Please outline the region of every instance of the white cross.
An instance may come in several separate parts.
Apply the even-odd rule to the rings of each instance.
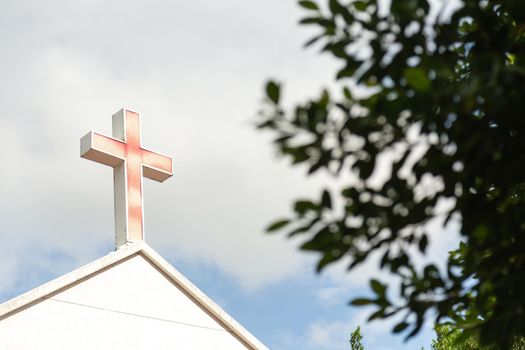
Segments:
[[[141,148],[140,114],[125,108],[113,115],[113,137],[108,137],[93,131],[84,136],[81,140],[81,157],[110,166],[114,168],[114,189],[116,248],[131,242],[144,240],[144,236],[142,180],[143,176],[160,182],[164,181],[173,175],[173,166],[171,157]]]

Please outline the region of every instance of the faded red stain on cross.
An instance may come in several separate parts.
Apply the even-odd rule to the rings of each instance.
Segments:
[[[93,131],[81,138],[81,157],[110,166],[114,168],[114,189],[116,244],[117,248],[129,242],[144,240],[143,195],[142,177],[146,177],[161,182],[172,176],[173,172],[172,158],[146,149],[141,146],[140,114],[125,108],[113,115],[113,137],[108,137]]]

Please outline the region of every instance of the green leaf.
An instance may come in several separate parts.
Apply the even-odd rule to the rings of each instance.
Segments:
[[[280,93],[280,86],[276,83],[273,81],[269,81],[266,86],[266,92],[267,96],[273,103],[277,104],[279,103]]]
[[[418,247],[420,251],[420,252],[424,253],[425,252],[428,245],[428,238],[426,234],[423,234],[418,243]]]
[[[370,281],[370,286],[375,293],[378,294],[382,293],[383,289],[383,287],[379,281],[375,279],[371,280]]]
[[[371,321],[377,319],[383,318],[385,314],[385,310],[384,309],[380,309],[372,314],[368,317],[367,321]]]
[[[374,303],[374,300],[369,299],[365,298],[355,298],[357,299],[353,299],[350,304],[356,306],[360,306],[369,305]]]
[[[403,73],[404,78],[406,79],[408,84],[413,88],[418,91],[426,91],[430,89],[431,85],[426,73],[423,69],[416,67],[412,67],[410,68],[406,68]]]
[[[317,4],[315,2],[307,0],[302,0],[304,1],[299,1],[298,4],[302,7],[309,10],[319,10],[319,8]]]
[[[327,246],[332,246],[333,240],[333,235],[327,226],[325,226],[316,233],[313,238],[306,242],[301,245],[300,249],[308,251],[323,251]],[[326,255],[330,254],[330,252],[327,252]]]
[[[291,220],[285,219],[281,219],[283,220],[279,220],[273,223],[269,226],[266,228],[266,232],[274,232],[282,228],[287,225],[290,221]]]
[[[327,20],[321,17],[308,17],[301,19],[299,22],[299,24],[316,24],[323,25],[324,22],[325,24]],[[326,35],[322,34],[321,37],[323,37]]]
[[[351,101],[352,99],[353,101],[353,97],[351,92],[349,88],[348,87],[344,87],[343,90],[344,95],[347,99]]]
[[[506,53],[506,63],[509,65],[514,65],[516,62],[516,54],[508,53]]]
[[[359,168],[359,175],[361,179],[365,179],[369,178],[372,174],[375,168],[375,163],[371,158],[370,160],[364,161],[364,160],[355,162],[355,166]]]
[[[325,254],[321,260],[320,259],[316,267],[316,272],[318,273],[324,268],[328,265],[340,259],[342,257],[340,256],[336,256],[332,254]]]
[[[419,3],[423,4],[427,1],[411,0],[398,0],[396,1],[392,1],[391,12],[397,17],[399,21],[406,20],[414,15],[418,7]]]
[[[361,11],[366,11],[367,8],[369,4],[368,5],[368,1],[354,1],[352,4],[356,10]]]
[[[327,190],[324,190],[322,194],[321,205],[329,209],[333,208],[332,207],[332,202],[330,194]]]
[[[325,34],[322,34],[315,36],[310,39],[306,42],[305,42],[303,46],[306,47],[308,47],[312,45],[325,36],[323,35]]]
[[[308,171],[308,175],[312,174],[324,166],[326,166],[328,162],[326,158],[321,158],[311,166]]]
[[[483,242],[488,236],[490,232],[487,226],[483,224],[480,224],[476,226],[472,233],[479,241]]]
[[[400,322],[393,328],[393,332],[395,333],[399,333],[406,329],[409,325],[407,322]]]
[[[341,12],[341,8],[342,8],[341,4],[339,4],[338,0],[329,0],[329,8],[332,14],[337,14]]]
[[[311,227],[311,225],[306,225],[308,226],[303,226],[295,229],[288,233],[288,237],[292,237],[298,234],[304,233],[309,231]]]
[[[295,202],[294,209],[299,215],[303,215],[308,211],[317,211],[320,209],[319,208],[316,204],[311,201],[307,200],[300,200]]]

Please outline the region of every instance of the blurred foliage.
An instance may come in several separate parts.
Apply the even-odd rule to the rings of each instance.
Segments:
[[[474,336],[465,336],[465,334],[462,330],[449,325],[439,325],[435,327],[436,339],[432,341],[431,350],[491,350],[495,348],[491,346],[480,346],[478,338]],[[516,341],[510,349],[513,350],[525,350],[525,338],[521,338],[517,341]]]
[[[362,343],[362,336],[360,332],[360,327],[358,326],[351,334],[350,340],[351,350],[365,350],[365,349]]]
[[[516,336],[525,334],[525,0],[463,0],[462,7],[447,15],[447,0],[435,0],[432,8],[426,0],[393,0],[387,9],[381,8],[390,2],[374,0],[298,1],[307,15],[299,23],[317,29],[319,33],[305,44],[316,45],[340,64],[336,76],[338,92],[322,91],[319,96],[291,108],[283,107],[281,83],[272,81],[267,84],[265,101],[258,126],[273,133],[275,147],[295,165],[307,166],[309,175],[323,170],[348,181],[342,192],[323,190],[320,198],[299,200],[294,205],[294,216],[276,222],[267,229],[271,232],[284,231],[290,236],[301,235],[305,239],[300,249],[319,253],[318,271],[344,257],[350,258],[350,270],[366,261],[372,253],[381,254],[380,267],[396,275],[386,283],[371,279],[373,297],[354,299],[353,305],[371,305],[376,308],[370,319],[385,319],[400,313],[403,318],[392,330],[410,337],[418,333],[427,317],[436,315],[436,322],[451,321],[466,334],[479,334],[481,345],[494,345],[501,349],[510,349]],[[432,237],[428,232],[429,222],[435,222],[445,227],[451,218],[459,224],[464,243],[449,256],[446,272],[431,264],[414,266],[415,248],[424,254]],[[466,320],[461,317],[468,308],[475,316]]]

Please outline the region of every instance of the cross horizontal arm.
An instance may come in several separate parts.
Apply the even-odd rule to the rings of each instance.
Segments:
[[[125,159],[126,153],[126,145],[123,141],[102,135],[95,132],[91,131],[81,139],[81,157],[100,163],[113,167],[115,167]]]
[[[144,149],[142,150],[143,175],[148,178],[159,182],[163,182],[173,175],[173,171],[172,158],[161,154]]]

